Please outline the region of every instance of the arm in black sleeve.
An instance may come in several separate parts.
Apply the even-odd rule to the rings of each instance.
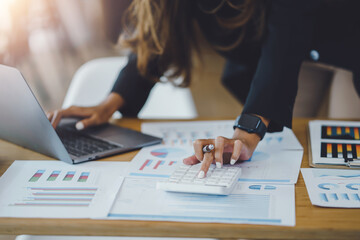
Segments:
[[[138,113],[141,109],[145,103],[152,88],[155,84],[155,82],[144,77],[140,73],[137,68],[137,55],[131,54],[128,61],[127,65],[122,69],[113,87],[111,92],[118,93],[124,100],[124,105],[119,111],[125,116],[136,117]],[[155,62],[150,62],[149,67],[155,70]]]
[[[248,113],[257,114],[270,120],[268,131],[281,131],[284,126],[291,128],[293,108],[297,91],[297,85],[298,75],[302,61],[305,59],[311,45],[312,33],[313,15],[317,5],[316,1],[288,1],[274,0],[271,5],[267,21],[267,34],[262,46],[260,58],[257,67],[244,108],[243,113]]]

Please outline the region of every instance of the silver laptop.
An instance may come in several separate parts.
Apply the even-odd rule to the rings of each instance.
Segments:
[[[78,119],[65,119],[60,122],[59,127],[55,130],[50,123],[40,105],[20,72],[16,69],[8,66],[0,65],[0,138],[24,147],[63,161],[69,163],[78,163],[86,161],[93,160],[120,153],[126,152],[150,145],[161,143],[161,139],[153,136],[148,135],[129,129],[109,124],[93,127],[78,132],[75,128],[75,124]]]

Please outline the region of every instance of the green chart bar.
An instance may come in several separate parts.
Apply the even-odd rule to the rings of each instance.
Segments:
[[[67,173],[64,178],[63,181],[71,181],[73,178],[75,174],[75,171],[71,171],[67,172]]]
[[[88,172],[82,172],[78,180],[78,182],[86,182],[88,178],[90,173]]]
[[[43,174],[45,171],[46,170],[38,170],[29,180],[29,182],[37,182]]]
[[[61,171],[53,171],[49,177],[48,177],[47,181],[55,181],[59,175]]]

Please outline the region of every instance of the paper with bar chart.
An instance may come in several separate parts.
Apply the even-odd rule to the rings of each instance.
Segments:
[[[332,207],[355,208],[360,208],[360,170],[332,169],[301,169],[302,174],[304,178],[307,190],[312,204],[325,207]]]
[[[0,217],[7,217],[55,218],[100,218],[107,215],[119,189],[122,183],[121,172],[127,167],[126,163],[108,162],[90,162],[77,165],[70,165],[66,163],[58,161],[15,161],[4,174],[0,179]]]
[[[303,154],[303,150],[287,150],[279,151],[268,149],[265,151],[256,150],[251,158],[246,161],[237,161],[243,170],[239,181],[244,182],[272,183],[275,184],[295,184],[297,181]],[[129,166],[128,175],[134,177],[147,177],[168,178],[177,167],[179,164],[183,164],[183,159],[194,154],[193,149],[189,147],[162,145],[158,145],[144,148],[133,158]]]
[[[137,155],[133,158],[130,164],[128,171],[128,175],[134,177],[145,177],[168,178],[179,164],[183,164],[182,160],[186,157],[193,155],[193,149],[190,147],[185,147],[177,146],[177,147],[165,145],[155,145],[157,146],[152,146],[141,149]]]
[[[310,137],[312,156],[312,161],[314,164],[337,165],[360,166],[360,137],[359,133],[360,129],[360,122],[344,121],[317,121],[309,121]]]
[[[218,136],[223,136],[231,139],[234,131],[233,128],[234,120],[223,120],[221,121],[198,121],[162,122],[142,123],[142,132],[160,137],[163,139],[163,144],[170,146],[185,146],[192,147],[194,139],[203,139],[214,138]],[[274,133],[266,133],[263,140],[258,144],[257,150],[264,151],[268,149],[295,150],[303,150],[303,148],[292,131],[292,130],[285,128],[282,132]]]
[[[119,194],[113,206],[107,219],[145,220],[164,221],[201,222],[237,223],[291,226],[295,226],[295,209],[294,188],[294,184],[284,185],[279,185],[252,183],[239,183],[231,195],[226,196],[198,194],[176,193],[171,193],[156,189],[156,179],[152,178],[126,178]]]

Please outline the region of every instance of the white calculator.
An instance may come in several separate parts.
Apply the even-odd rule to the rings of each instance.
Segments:
[[[182,165],[176,169],[174,173],[165,181],[161,181],[157,182],[157,188],[167,191],[176,192],[198,193],[205,194],[228,195],[230,194],[238,181],[238,179],[241,174],[241,168],[236,165],[227,165],[220,168],[216,168],[214,164],[211,165],[207,173],[205,178],[199,179],[197,176],[201,167],[201,163],[194,165]]]

